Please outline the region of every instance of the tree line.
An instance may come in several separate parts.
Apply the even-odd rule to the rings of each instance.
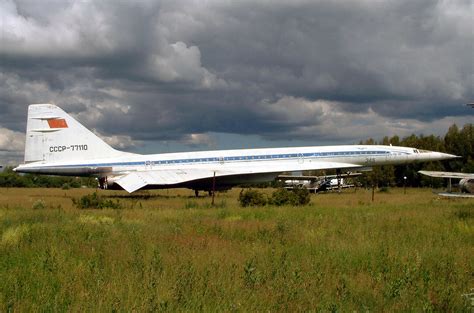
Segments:
[[[399,186],[424,187],[428,186],[433,187],[440,187],[444,184],[442,179],[433,178],[422,175],[418,173],[419,170],[442,171],[446,171],[474,173],[474,128],[473,124],[467,124],[460,128],[454,123],[448,130],[446,134],[442,137],[433,135],[426,136],[413,134],[402,139],[397,136],[390,137],[384,137],[379,143],[371,138],[359,144],[378,144],[411,147],[421,149],[448,153],[460,156],[460,158],[443,161],[437,161],[425,163],[415,163],[404,165],[374,167],[373,171],[363,175],[360,181],[363,185],[370,186],[374,184],[377,186]]]
[[[426,150],[444,152],[457,155],[462,158],[445,161],[438,161],[426,163],[415,163],[406,165],[373,167],[375,168],[358,179],[363,186],[401,186],[422,187],[427,186],[440,187],[444,182],[440,179],[435,179],[418,174],[418,170],[449,171],[474,173],[474,124],[467,124],[460,128],[454,123],[444,136],[426,135],[417,135],[413,134],[402,139],[398,136],[384,137],[380,142],[370,138],[359,143],[372,145],[376,144],[411,147]],[[94,178],[82,178],[53,176],[30,174],[21,175],[13,171],[11,167],[7,167],[0,175],[0,187],[50,187],[63,188],[96,187],[97,183]],[[319,171],[307,173],[313,175],[319,175],[323,174]],[[263,184],[268,187],[274,184]],[[324,174],[332,174],[328,172]]]
[[[96,187],[97,185],[95,178],[87,177],[88,178],[80,177],[75,177],[53,176],[48,175],[26,174],[20,174],[13,171],[13,167],[6,167],[3,172],[0,173],[0,187],[20,187],[31,188],[35,187],[56,188],[61,188],[65,189],[74,188],[80,188],[84,186],[89,187]]]

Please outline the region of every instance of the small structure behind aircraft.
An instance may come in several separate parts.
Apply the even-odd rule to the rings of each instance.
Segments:
[[[448,188],[447,192],[437,193],[442,196],[453,197],[474,197],[474,174],[470,173],[447,172],[437,171],[423,171],[423,170],[418,173],[428,176],[438,178],[444,178],[448,179]],[[452,179],[458,179],[460,180],[458,185],[461,193],[452,193]]]
[[[348,172],[348,173],[332,175],[316,176],[309,176],[279,175],[277,179],[283,182],[285,188],[291,190],[297,188],[305,188],[312,192],[316,193],[324,191],[337,190],[354,187],[356,186],[353,184],[348,184],[344,179],[348,178],[355,177],[362,175],[362,173],[358,172]]]

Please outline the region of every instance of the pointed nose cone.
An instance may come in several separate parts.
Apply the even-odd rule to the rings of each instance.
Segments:
[[[433,155],[433,160],[445,160],[457,158],[460,158],[460,156],[453,155],[451,154],[436,152],[431,152],[435,155]]]

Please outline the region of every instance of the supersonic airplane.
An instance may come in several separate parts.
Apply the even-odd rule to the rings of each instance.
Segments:
[[[197,195],[198,190],[214,191],[227,189],[239,184],[271,181],[283,172],[310,170],[335,169],[342,171],[351,171],[376,165],[393,164],[441,160],[454,158],[454,155],[403,147],[372,145],[317,146],[307,147],[225,150],[144,155],[119,151],[111,147],[60,108],[51,104],[31,104],[28,110],[24,163],[15,168],[15,172],[77,176],[93,176],[98,178],[100,189],[124,189],[129,193],[142,189],[187,188],[194,189]]]

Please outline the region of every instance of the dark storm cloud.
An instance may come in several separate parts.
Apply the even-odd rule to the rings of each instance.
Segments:
[[[469,1],[288,1],[234,2],[208,1],[59,1],[7,0],[0,3],[1,27],[0,61],[0,129],[4,129],[4,147],[14,138],[17,142],[25,127],[26,103],[53,102],[70,112],[113,144],[124,146],[132,145],[133,141],[168,140],[205,144],[213,141],[202,136],[209,132],[262,135],[265,139],[320,138],[337,141],[354,141],[362,138],[430,130],[437,124],[444,125],[451,121],[463,122],[471,112],[458,104],[474,99],[472,6]]]
[[[366,105],[386,100],[449,101],[458,101],[472,96],[472,28],[469,24],[470,11],[466,3],[446,3],[430,1],[359,2],[341,3],[332,1],[297,5],[288,5],[277,8],[270,6],[253,8],[241,5],[237,8],[224,8],[226,16],[219,27],[220,31],[215,34],[209,30],[201,33],[207,34],[209,42],[218,44],[220,49],[213,49],[212,44],[200,45],[204,56],[209,56],[209,63],[217,52],[219,71],[236,73],[242,81],[261,84],[268,91],[313,99],[328,99]],[[383,105],[372,105],[375,110],[383,109]],[[237,38],[229,44],[225,37]],[[221,50],[228,52],[221,54]]]

